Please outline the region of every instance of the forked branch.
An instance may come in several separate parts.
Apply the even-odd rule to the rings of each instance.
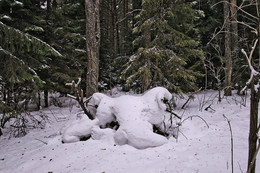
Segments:
[[[258,73],[254,68],[252,64],[252,60],[253,54],[256,48],[258,41],[258,40],[257,38],[254,42],[254,44],[250,52],[249,57],[248,55],[243,48],[241,51],[242,51],[242,52],[245,56],[247,60],[249,67],[251,71],[251,73],[250,78],[246,84],[246,85],[241,91],[242,94],[248,87],[252,82],[254,78],[255,77],[259,75],[259,71]]]
[[[78,81],[76,84],[74,80],[71,82],[73,83],[69,83],[65,84],[72,87],[72,90],[74,94],[74,96],[70,95],[67,96],[77,101],[86,115],[90,118],[89,119],[93,120],[94,118],[94,117],[90,112],[87,107],[87,105],[89,101],[91,98],[91,97],[86,99],[84,102],[84,94],[82,89],[80,87],[81,79],[80,77]]]

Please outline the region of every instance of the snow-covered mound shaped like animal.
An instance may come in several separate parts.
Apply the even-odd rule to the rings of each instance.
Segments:
[[[91,121],[87,116],[84,116],[74,121],[65,129],[63,133],[62,140],[65,143],[69,143],[81,141],[79,140],[83,138],[87,138],[91,137],[92,130],[93,126],[95,126],[98,122],[98,120],[96,119]]]
[[[118,122],[119,126],[118,130],[114,132],[114,139],[115,143],[119,145],[128,144],[139,149],[159,146],[165,144],[167,141],[166,137],[160,135],[153,132],[153,124],[159,128],[164,120],[166,112],[165,113],[166,108],[165,101],[173,99],[171,93],[166,89],[162,87],[157,87],[147,91],[143,96],[138,96],[124,95],[116,98],[112,98],[100,93],[95,93],[92,98],[89,102],[90,107],[92,108],[91,113],[96,116],[92,126],[98,126],[104,128],[109,124],[114,121]],[[68,135],[66,135],[67,140],[69,138],[75,139],[75,136],[71,137]],[[89,133],[91,127],[86,129]],[[92,124],[88,122],[85,125]],[[96,137],[100,135],[95,134]],[[69,133],[74,135],[72,132]],[[100,132],[103,130],[101,128]]]

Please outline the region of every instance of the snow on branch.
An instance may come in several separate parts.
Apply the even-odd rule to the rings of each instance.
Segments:
[[[171,109],[172,107],[169,102],[173,96],[166,88],[160,87],[156,87],[149,90],[140,96],[124,95],[117,97],[110,97],[101,93],[94,93],[89,102],[92,105],[96,107],[95,115],[95,119],[91,120],[85,117],[78,120],[66,129],[65,130],[62,137],[62,141],[66,143],[79,141],[83,137],[90,137],[95,140],[98,140],[106,138],[110,140],[117,145],[123,145],[127,144],[139,149],[143,149],[160,146],[168,142],[168,137],[174,136],[178,127],[176,119],[173,119]],[[112,125],[114,128],[106,128]],[[111,124],[117,123],[116,127]],[[170,112],[166,112],[168,108]]]
[[[249,79],[246,83],[246,85],[241,91],[242,94],[248,87],[252,82],[254,78],[255,77],[259,75],[259,72],[256,71],[253,66],[251,62],[252,62],[252,60],[253,54],[256,48],[258,41],[258,40],[257,38],[254,42],[254,44],[250,52],[249,57],[248,55],[243,48],[241,51],[245,56],[247,60],[249,67],[251,71],[251,74]]]
[[[67,94],[69,95],[67,96],[77,101],[83,110],[85,114],[89,117],[89,119],[93,120],[94,118],[94,117],[90,112],[87,107],[87,105],[89,101],[91,98],[91,97],[86,99],[84,98],[84,94],[82,89],[80,88],[81,78],[79,78],[77,82],[77,84],[74,80],[70,83],[66,83],[65,85],[67,86],[71,86],[72,90],[74,94],[74,95],[75,96]]]
[[[44,56],[51,55],[58,57],[59,57],[63,56],[55,49],[52,46],[38,38],[31,35],[27,33],[23,33],[23,32],[19,30],[4,24],[5,23],[0,22],[0,27],[2,32],[6,35],[3,40],[7,39],[12,36],[11,40],[14,42],[18,41],[18,42],[23,45],[20,46],[24,46],[25,44],[30,42],[31,50],[36,53],[43,54]],[[15,39],[16,37],[14,36],[16,36],[23,39],[23,41],[22,43],[20,38],[20,40]],[[4,48],[6,48],[5,46]]]

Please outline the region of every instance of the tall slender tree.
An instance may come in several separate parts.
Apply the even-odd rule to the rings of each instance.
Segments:
[[[99,67],[99,57],[100,37],[100,21],[99,8],[100,4],[99,0],[86,0],[85,3],[86,23],[86,40],[87,56],[88,60],[86,78],[86,96],[89,97],[94,93],[98,91],[98,87]]]
[[[225,39],[225,64],[226,62],[225,71],[225,88],[224,90],[225,96],[231,96],[232,94],[232,85],[231,81],[232,77],[232,64],[231,47],[231,17],[230,8],[230,4],[229,0],[225,0],[224,4],[223,2],[224,12],[224,21]]]
[[[260,59],[260,50],[259,52],[260,46],[259,42],[260,36],[260,28],[259,30],[260,22],[260,14],[259,12],[260,8],[260,4],[259,0],[254,0],[250,1],[242,1],[239,7],[239,12],[245,17],[243,21],[237,21],[251,31],[251,37],[253,41],[248,44],[250,48],[246,50],[242,49],[242,52],[246,58],[247,64],[249,68],[250,72],[250,77],[242,91],[250,87],[250,116],[249,133],[248,144],[249,142],[248,155],[248,168],[247,173],[255,173],[256,169],[256,159],[257,153],[260,148],[259,139],[258,135],[260,127],[258,116],[259,103],[260,93],[259,87],[260,81],[260,67],[259,63]],[[258,53],[257,51],[258,48]]]

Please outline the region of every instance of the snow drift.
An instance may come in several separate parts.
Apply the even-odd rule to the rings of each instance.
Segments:
[[[128,144],[139,149],[144,149],[150,147],[156,147],[167,143],[167,138],[153,132],[153,126],[155,126],[159,129],[164,130],[162,125],[167,117],[169,117],[169,113],[165,112],[167,107],[165,101],[172,100],[172,94],[166,89],[159,86],[148,91],[143,96],[135,96],[125,95],[113,98],[101,93],[95,93],[89,103],[90,112],[96,117],[93,121],[85,117],[72,123],[73,124],[66,128],[63,134],[63,142],[67,143],[70,142],[77,142],[83,137],[91,137],[94,139],[98,140],[106,136],[112,136],[114,144],[121,145]],[[105,128],[113,122],[117,122],[120,126],[117,130]],[[170,129],[168,126],[166,129]]]

